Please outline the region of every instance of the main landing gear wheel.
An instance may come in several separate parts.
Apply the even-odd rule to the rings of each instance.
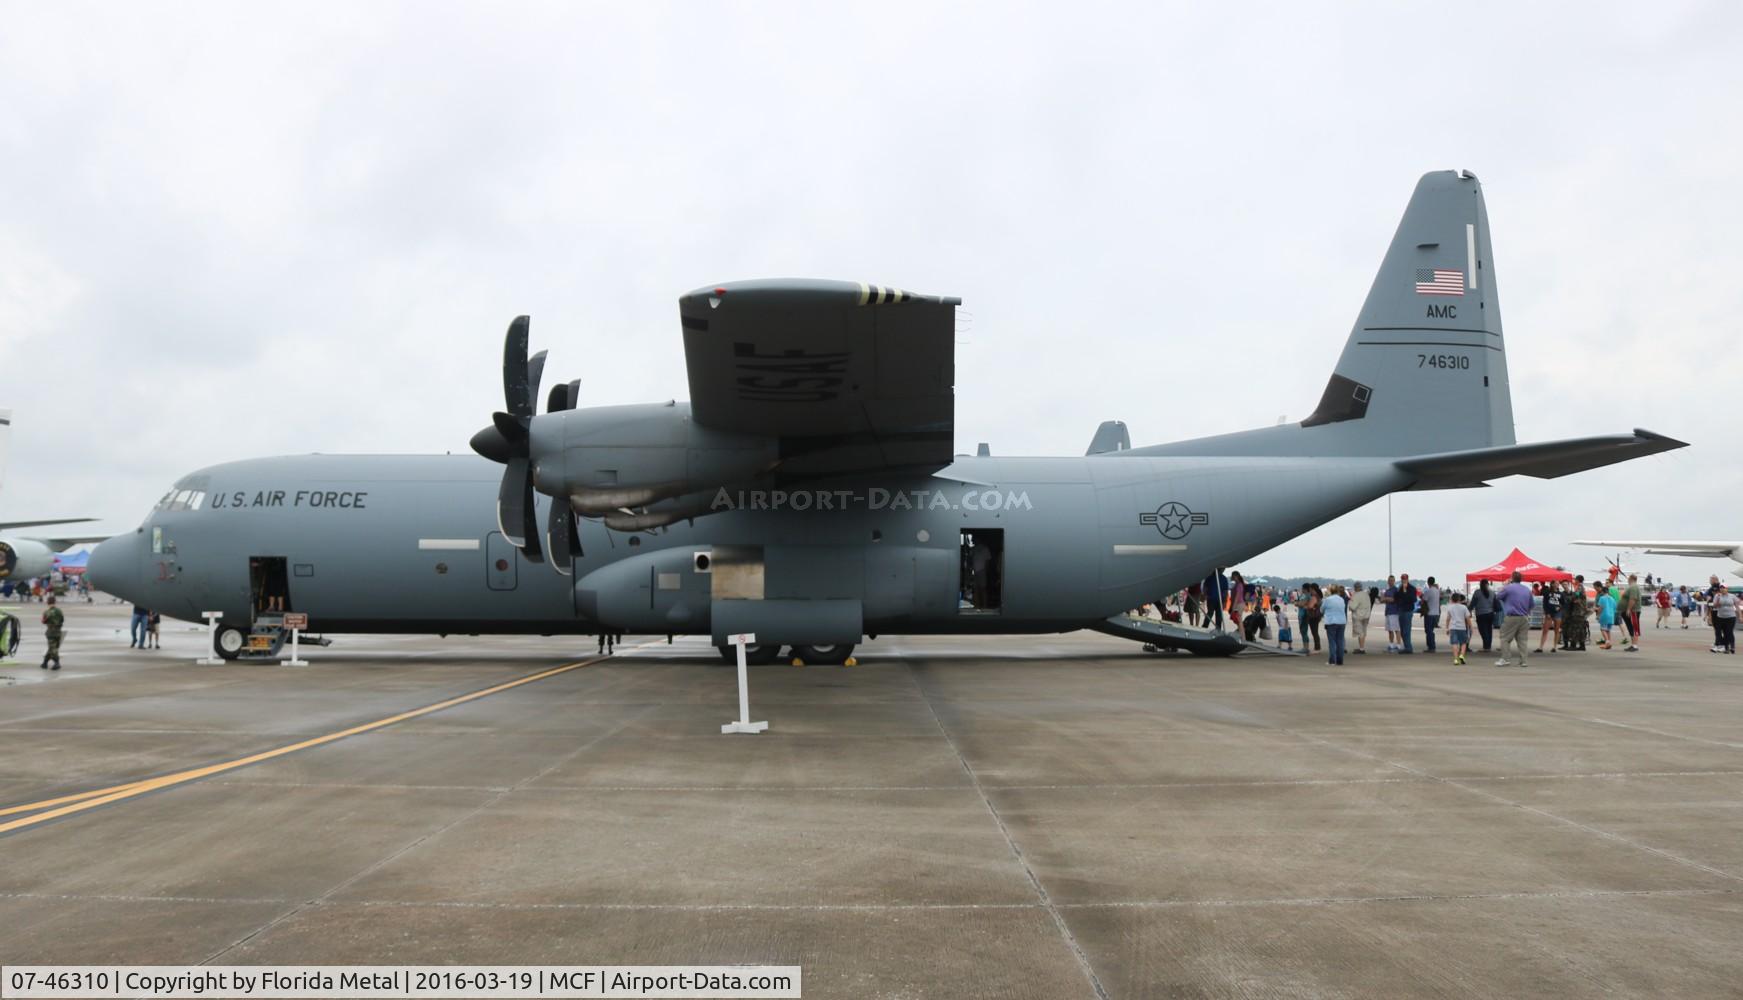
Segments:
[[[807,664],[816,664],[839,665],[844,663],[851,655],[855,647],[853,644],[825,644],[823,645],[800,645],[793,647],[793,655]]]
[[[746,663],[752,665],[765,665],[775,662],[779,657],[781,646],[774,644],[755,643],[745,645]],[[724,644],[717,647],[723,661],[729,665],[737,665],[737,650],[733,644]]]
[[[213,641],[213,650],[215,654],[226,660],[235,660],[240,654],[244,648],[246,637],[242,630],[234,627],[225,626],[218,630]]]

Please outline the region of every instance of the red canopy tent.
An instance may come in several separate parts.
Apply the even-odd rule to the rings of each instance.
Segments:
[[[1573,580],[1573,574],[1560,569],[1542,564],[1515,548],[1504,560],[1492,566],[1467,574],[1467,582],[1480,580],[1501,581],[1510,580],[1512,572],[1519,571],[1524,582],[1532,583],[1568,581]]]

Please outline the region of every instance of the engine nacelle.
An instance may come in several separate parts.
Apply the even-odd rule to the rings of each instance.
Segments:
[[[0,538],[0,580],[10,579],[20,581],[48,575],[52,569],[54,552],[48,545],[36,540],[15,538]]]
[[[533,417],[530,428],[534,483],[539,491],[555,497],[569,497],[578,513],[597,516],[754,478],[772,468],[780,458],[778,442],[774,437],[718,431],[694,423],[687,402],[580,408]]]

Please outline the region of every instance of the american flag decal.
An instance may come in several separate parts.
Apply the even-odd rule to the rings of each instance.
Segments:
[[[1415,272],[1415,290],[1417,294],[1462,296],[1464,292],[1464,274],[1461,270],[1433,268],[1418,268]]]

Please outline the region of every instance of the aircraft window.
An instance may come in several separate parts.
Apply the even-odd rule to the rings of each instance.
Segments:
[[[193,491],[193,492],[188,504],[188,509],[197,511],[202,507],[206,494],[204,491]]]
[[[169,509],[173,511],[186,509],[192,491],[188,490],[178,490],[174,496]]]
[[[162,497],[156,506],[157,510],[164,510],[168,509],[176,494],[176,490],[171,490]]]

